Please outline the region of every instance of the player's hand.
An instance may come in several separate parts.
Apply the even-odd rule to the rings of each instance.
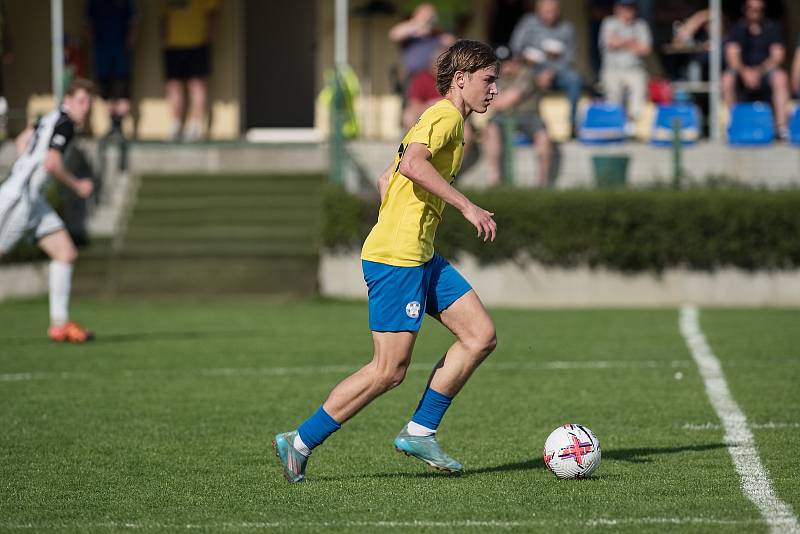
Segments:
[[[93,192],[94,188],[94,184],[92,180],[87,178],[78,180],[75,187],[75,191],[77,195],[84,199],[88,199]]]
[[[494,241],[497,231],[497,225],[492,217],[494,213],[485,210],[474,204],[470,204],[462,213],[465,218],[477,228],[477,237],[482,238],[485,243],[487,240]]]

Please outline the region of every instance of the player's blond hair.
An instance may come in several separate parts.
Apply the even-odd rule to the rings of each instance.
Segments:
[[[76,77],[71,81],[66,90],[65,94],[69,96],[73,96],[77,91],[82,90],[86,91],[88,94],[92,95],[94,92],[94,84],[90,80],[80,77]]]
[[[454,76],[457,71],[465,72],[470,74],[487,67],[495,67],[499,70],[499,61],[492,48],[483,42],[471,40],[459,40],[438,57],[436,65],[436,84],[438,92],[444,97],[449,90]]]

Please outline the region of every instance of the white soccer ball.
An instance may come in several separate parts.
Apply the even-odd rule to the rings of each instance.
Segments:
[[[599,441],[591,430],[581,425],[569,423],[556,428],[548,437],[545,442],[543,454],[545,464],[559,479],[572,479],[588,477],[599,465],[601,460],[601,450]]]

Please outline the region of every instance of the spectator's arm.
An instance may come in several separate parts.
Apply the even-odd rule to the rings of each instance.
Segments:
[[[490,105],[490,109],[497,111],[504,111],[512,108],[522,102],[522,101],[526,95],[518,88],[513,86],[503,90],[503,91],[494,96]]]
[[[725,52],[725,59],[729,68],[737,72],[740,72],[744,66],[741,59],[741,47],[737,42],[729,41],[725,46],[724,50]]]
[[[708,9],[704,9],[697,12],[688,18],[678,27],[673,40],[673,45],[680,46],[692,40],[694,36],[710,18],[710,13]]]
[[[793,92],[797,93],[800,92],[800,45],[795,50],[794,56],[791,69],[791,85]]]
[[[396,24],[390,28],[388,35],[389,39],[396,43],[401,43],[410,38],[425,35],[428,27],[430,23],[427,18],[413,17],[409,19]]]
[[[134,2],[128,28],[127,45],[130,50],[134,49],[135,44],[138,39],[141,23],[139,6]]]
[[[652,35],[646,22],[640,19],[637,23],[638,34],[636,39],[630,46],[633,52],[642,57],[649,56],[652,52]]]
[[[783,64],[786,55],[785,48],[782,44],[774,43],[769,47],[769,56],[760,66],[760,70],[764,73],[779,67]]]
[[[623,47],[627,41],[621,38],[614,33],[608,18],[605,18],[601,24],[599,35],[599,41],[598,45],[601,50],[606,49],[614,50]]]
[[[567,30],[568,28],[566,39],[564,43],[565,48],[563,54],[564,64],[571,66],[573,66],[575,61],[577,44],[576,42],[575,31],[574,27],[571,23],[567,23]]]
[[[207,15],[207,19],[208,37],[209,42],[213,42],[217,36],[219,24],[219,10],[216,8],[208,11]]]

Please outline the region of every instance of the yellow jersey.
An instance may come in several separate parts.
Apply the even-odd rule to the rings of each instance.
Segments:
[[[436,230],[441,220],[445,202],[440,198],[414,183],[399,172],[399,164],[405,150],[412,142],[426,145],[432,156],[431,162],[441,177],[449,183],[453,182],[461,166],[463,153],[463,143],[464,119],[460,111],[446,98],[428,108],[404,137],[394,161],[394,168],[383,200],[381,204],[377,223],[372,229],[363,246],[361,257],[364,260],[404,267],[418,266],[430,260],[434,253],[433,244]]]
[[[218,9],[218,0],[167,0],[162,6],[162,15],[166,20],[165,48],[195,48],[208,44],[209,38],[208,18],[210,14]]]

